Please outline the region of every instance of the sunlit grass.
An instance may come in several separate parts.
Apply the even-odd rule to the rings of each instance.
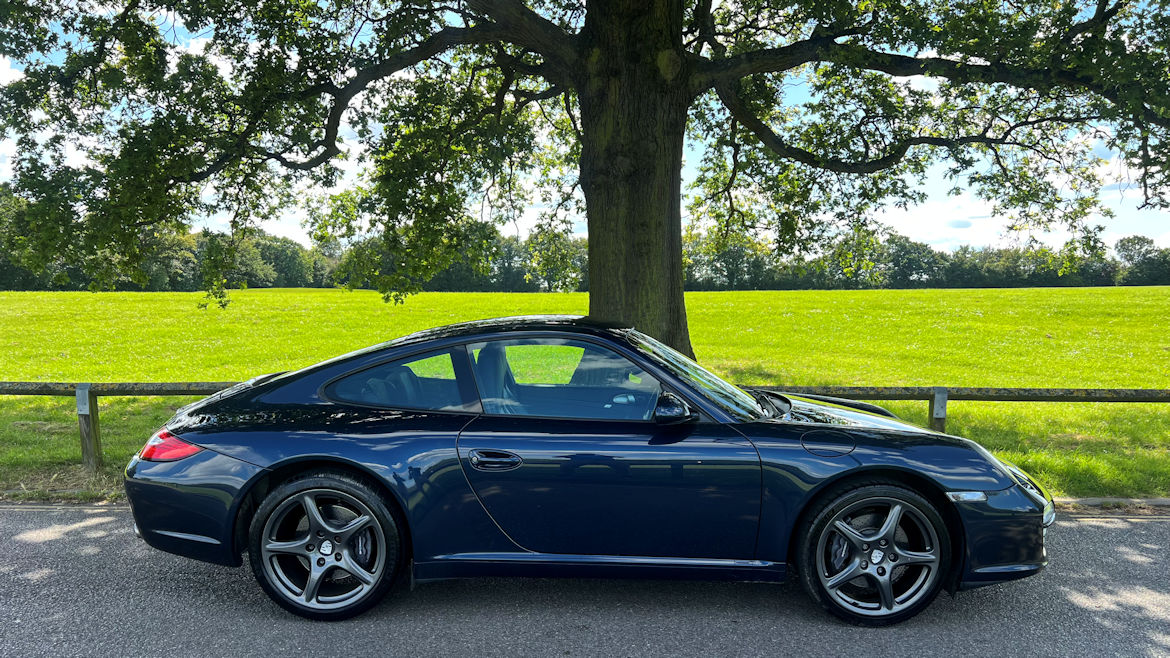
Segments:
[[[1170,388],[1170,288],[1096,288],[1084,289],[733,292],[689,293],[687,299],[693,342],[700,361],[738,383],[789,385],[910,385]],[[0,293],[0,381],[229,381],[301,366],[420,329],[470,319],[532,313],[585,313],[588,299],[585,294],[431,293],[410,298],[404,305],[384,304],[375,292],[331,290],[254,290],[233,292],[229,308],[198,310],[196,293]],[[1072,495],[1165,495],[1170,493],[1170,405],[950,402],[948,430],[977,439],[1001,455],[1033,471],[1057,492]],[[0,398],[0,486],[85,487],[72,398]],[[128,458],[184,398],[102,399],[102,435],[110,482]],[[899,415],[924,423],[925,403],[889,403]]]
[[[82,467],[79,432],[75,403],[72,398],[50,397],[0,397],[0,489],[9,491],[26,489],[35,491],[74,490],[117,491],[120,487],[121,473],[130,457],[144,444],[147,438],[170,417],[179,406],[188,402],[191,398],[143,397],[100,398],[101,440],[105,466],[95,478]]]

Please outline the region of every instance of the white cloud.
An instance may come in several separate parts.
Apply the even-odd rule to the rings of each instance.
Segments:
[[[11,180],[13,173],[13,161],[16,151],[16,144],[14,139],[0,139],[0,182]],[[9,57],[0,56],[0,85],[6,85],[21,79],[25,76],[23,71],[14,67]]]
[[[69,167],[78,168],[93,164],[93,161],[85,152],[81,150],[76,142],[71,141],[65,144],[65,153],[64,164]]]
[[[0,182],[11,180],[13,173],[13,162],[16,152],[16,144],[14,139],[1,139],[0,144]],[[0,55],[0,85],[6,85],[24,78],[23,70],[15,68],[10,58]]]
[[[207,52],[208,48],[212,42],[211,38],[201,37],[193,37],[182,50],[194,55],[204,55],[216,66],[219,71],[220,75],[226,78],[230,77],[233,68],[231,62],[215,53]]]
[[[23,78],[24,74],[22,70],[14,67],[11,60],[8,57],[0,56],[0,85],[5,85],[14,82]]]
[[[0,182],[11,180],[13,173],[13,166],[12,162],[16,152],[16,142],[12,139],[0,140]]]
[[[878,213],[875,219],[898,233],[917,241],[924,242],[937,248],[952,250],[964,245],[978,246],[1004,243],[1004,221],[991,215],[991,205],[967,192],[951,198],[940,190],[932,195],[922,204],[905,209],[891,208]]]
[[[910,88],[920,91],[924,91],[934,93],[938,91],[940,87],[940,83],[937,78],[921,75],[915,75],[904,79]]]
[[[311,241],[308,232],[303,225],[302,211],[294,209],[276,220],[264,224],[260,227],[268,233],[274,235],[291,239],[307,247],[311,245]]]
[[[992,216],[992,203],[977,198],[970,190],[952,198],[946,191],[957,182],[945,179],[942,168],[937,167],[931,171],[923,188],[928,197],[923,203],[905,210],[889,208],[874,217],[897,232],[940,249],[953,250],[961,246],[1007,246],[1027,236],[1008,231],[1008,220]],[[1139,208],[1142,200],[1140,190],[1131,183],[1136,177],[1126,167],[1122,159],[1114,154],[1098,171],[1107,186],[1100,193],[1101,205],[1114,213],[1113,219],[1102,217],[1089,222],[1105,227],[1100,238],[1111,247],[1119,238],[1131,235],[1151,236],[1163,246],[1170,246],[1170,212]],[[1032,235],[1040,242],[1058,248],[1073,236],[1061,227],[1051,231]]]
[[[543,205],[531,204],[522,211],[520,217],[504,226],[500,227],[501,233],[505,235],[515,235],[521,238],[526,237],[540,221],[540,214],[546,209]]]
[[[875,218],[895,231],[914,240],[927,243],[937,248],[952,251],[961,246],[1006,246],[1026,236],[1008,231],[1006,219],[991,215],[992,204],[967,193],[954,197],[948,197],[939,190],[931,189],[928,199],[923,203],[905,210],[889,208]],[[1114,212],[1115,218],[1100,218],[1094,222],[1105,226],[1100,238],[1110,247],[1120,238],[1131,235],[1144,235],[1152,237],[1160,246],[1170,247],[1170,212],[1151,209],[1139,209],[1140,199],[1131,189],[1127,195],[1123,190],[1102,191],[1101,199],[1104,206]],[[1050,231],[1033,235],[1040,242],[1058,248],[1073,236],[1067,229],[1056,228]]]
[[[277,219],[261,224],[259,228],[270,234],[291,239],[307,247],[311,246],[311,241],[308,233],[302,224],[302,212],[294,208],[289,210]],[[191,225],[191,231],[199,231],[205,228],[220,232],[226,232],[230,230],[230,220],[231,214],[227,212],[221,212],[208,217],[196,218]]]

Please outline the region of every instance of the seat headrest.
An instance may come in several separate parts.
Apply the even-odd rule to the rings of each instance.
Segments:
[[[417,375],[406,366],[396,366],[389,369],[383,377],[382,381],[388,389],[387,394],[392,400],[396,398],[400,401],[414,401],[420,396],[421,390]]]

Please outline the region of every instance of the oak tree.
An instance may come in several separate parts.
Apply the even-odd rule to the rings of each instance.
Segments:
[[[104,281],[140,271],[161,237],[186,230],[192,217],[226,212],[236,228],[262,222],[301,202],[310,186],[334,186],[346,166],[360,170],[356,183],[305,209],[316,234],[376,241],[369,258],[391,252],[396,268],[367,267],[368,283],[388,294],[409,293],[453,261],[482,262],[490,245],[491,224],[513,221],[535,206],[543,225],[557,227],[582,204],[588,227],[589,311],[596,317],[632,323],[689,352],[683,292],[681,170],[687,139],[702,153],[687,209],[721,232],[763,235],[779,249],[801,245],[841,226],[856,231],[883,205],[915,203],[928,172],[939,172],[983,196],[1020,228],[1063,225],[1092,241],[1103,149],[1118,154],[1148,206],[1166,207],[1170,153],[1170,17],[1165,0],[787,0],[458,0],[422,1],[284,0],[244,3],[233,0],[9,0],[0,12],[0,53],[24,73],[0,89],[0,126],[18,144],[11,190],[24,201],[0,226],[4,247],[29,265],[66,260]]]

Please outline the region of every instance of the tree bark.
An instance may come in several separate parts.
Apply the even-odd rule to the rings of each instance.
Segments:
[[[681,0],[593,0],[581,36],[583,69],[576,72],[581,118],[580,182],[586,201],[589,241],[589,313],[592,318],[629,324],[691,356],[683,287],[681,211],[681,167],[688,108],[693,99],[687,82],[691,73],[681,42],[683,12]]]

